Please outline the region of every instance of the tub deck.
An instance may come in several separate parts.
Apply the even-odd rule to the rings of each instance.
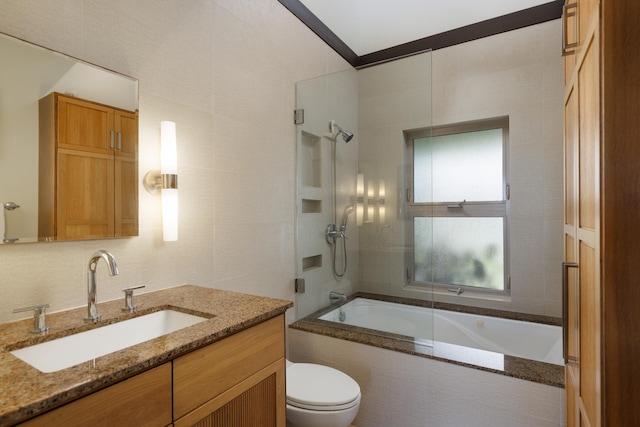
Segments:
[[[559,365],[452,344],[440,342],[433,346],[428,343],[422,343],[404,335],[383,332],[319,319],[320,317],[341,305],[336,303],[290,325],[294,329],[328,336],[422,357],[438,360],[556,387],[564,388],[564,367]],[[456,311],[470,311],[474,314],[484,315],[549,324],[559,326],[560,319],[522,314],[435,303],[435,308]],[[357,293],[350,297],[347,302],[358,297],[400,303],[408,303],[401,298],[364,293]],[[410,300],[413,305],[431,306],[431,302]]]

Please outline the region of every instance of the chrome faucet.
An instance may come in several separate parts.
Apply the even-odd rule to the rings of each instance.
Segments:
[[[334,291],[330,291],[329,296],[331,303],[338,301],[346,301],[347,299],[346,295],[345,294]]]
[[[119,273],[118,267],[115,259],[111,253],[105,250],[100,250],[95,252],[89,260],[88,269],[87,292],[88,290],[88,313],[84,320],[89,321],[97,321],[101,318],[97,311],[97,294],[96,269],[99,259],[104,259],[108,267],[110,276],[118,275]]]

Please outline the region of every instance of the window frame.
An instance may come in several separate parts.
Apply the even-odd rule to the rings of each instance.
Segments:
[[[461,292],[477,293],[481,295],[496,295],[509,296],[511,288],[510,272],[509,221],[509,211],[510,187],[508,182],[509,170],[509,116],[500,117],[412,130],[404,131],[405,143],[405,196],[404,201],[407,224],[406,240],[411,248],[406,258],[406,272],[407,286],[422,289],[430,287],[434,290],[447,292],[453,290]],[[417,217],[503,217],[503,240],[504,286],[503,290],[466,285],[419,281],[415,280],[414,246],[414,220]],[[502,128],[502,201],[468,201],[429,202],[419,203],[414,202],[414,171],[413,148],[415,139],[481,131]]]

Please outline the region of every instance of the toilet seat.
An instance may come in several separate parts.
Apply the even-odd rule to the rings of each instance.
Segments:
[[[287,404],[303,409],[318,411],[337,411],[349,409],[359,404],[360,398],[360,388],[357,382],[343,372],[327,366],[303,363],[294,363],[287,368],[286,383],[286,398]]]

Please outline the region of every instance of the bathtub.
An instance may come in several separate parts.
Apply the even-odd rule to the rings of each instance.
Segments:
[[[345,372],[360,384],[362,395],[360,410],[353,424],[359,427],[474,426],[511,427],[517,419],[517,426],[564,427],[565,411],[564,369],[561,358],[561,328],[557,326],[457,312],[462,307],[439,303],[435,310],[410,304],[423,304],[412,300],[396,303],[397,298],[365,293],[359,293],[340,307],[328,307],[289,325],[289,356],[291,361],[324,364]],[[514,315],[510,317],[559,324],[558,319]],[[509,317],[509,313],[495,312],[496,316]]]
[[[470,348],[557,365],[563,365],[562,344],[562,328],[557,326],[450,311],[375,300],[358,297],[325,314],[317,317],[321,320],[397,335],[421,344],[437,348],[442,343],[452,344],[464,348]]]

